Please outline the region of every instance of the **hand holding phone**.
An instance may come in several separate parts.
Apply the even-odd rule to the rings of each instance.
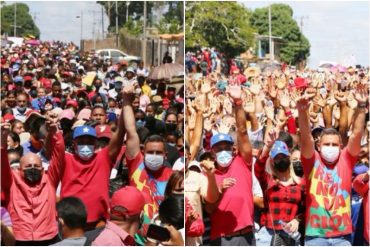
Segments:
[[[157,240],[161,242],[170,240],[170,233],[167,228],[160,226],[159,226],[155,224],[150,224],[146,235],[149,239],[150,238]]]

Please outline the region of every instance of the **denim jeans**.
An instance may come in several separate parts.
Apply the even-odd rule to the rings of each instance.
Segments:
[[[263,226],[255,235],[256,237],[256,245],[259,246],[270,246],[272,238],[273,234],[274,236],[274,231]],[[276,233],[279,233],[281,231],[276,231]],[[296,243],[296,246],[298,246],[298,243]]]
[[[306,236],[305,241],[305,246],[351,246],[351,235],[344,235],[346,236],[332,237],[333,238],[316,237]]]

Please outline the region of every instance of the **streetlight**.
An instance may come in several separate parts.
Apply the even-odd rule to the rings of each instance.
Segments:
[[[81,23],[80,38],[80,49],[82,46],[83,32],[83,11],[81,11],[81,15],[80,16],[76,16],[76,18],[80,18],[81,19]]]
[[[126,24],[128,22],[129,10],[130,1],[127,1],[126,4]]]

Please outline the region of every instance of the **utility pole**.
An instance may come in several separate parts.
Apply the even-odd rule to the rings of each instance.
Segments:
[[[146,37],[146,26],[147,22],[146,24],[147,18],[147,5],[145,0],[144,2],[144,12],[143,29],[143,47],[142,45],[143,54],[142,59],[145,64],[146,64],[146,42],[147,44]]]
[[[270,60],[271,64],[272,64],[274,56],[273,53],[272,37],[271,28],[271,4],[269,5],[268,14],[269,30],[269,48]]]
[[[116,14],[115,18],[116,16],[115,20],[116,24],[115,22],[116,26],[116,48],[118,48],[118,3],[119,2],[115,1],[116,6],[115,7],[115,16]]]
[[[104,39],[104,9],[102,5],[101,8],[101,17],[102,31],[102,39]]]

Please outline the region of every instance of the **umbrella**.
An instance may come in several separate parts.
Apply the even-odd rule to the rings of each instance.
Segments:
[[[170,79],[173,77],[184,75],[184,65],[179,64],[175,63],[166,63],[154,68],[149,75],[149,77],[148,78],[153,80],[166,79]]]
[[[29,40],[28,40],[24,43],[31,45],[36,46],[41,44],[42,43],[38,40],[33,39]]]

